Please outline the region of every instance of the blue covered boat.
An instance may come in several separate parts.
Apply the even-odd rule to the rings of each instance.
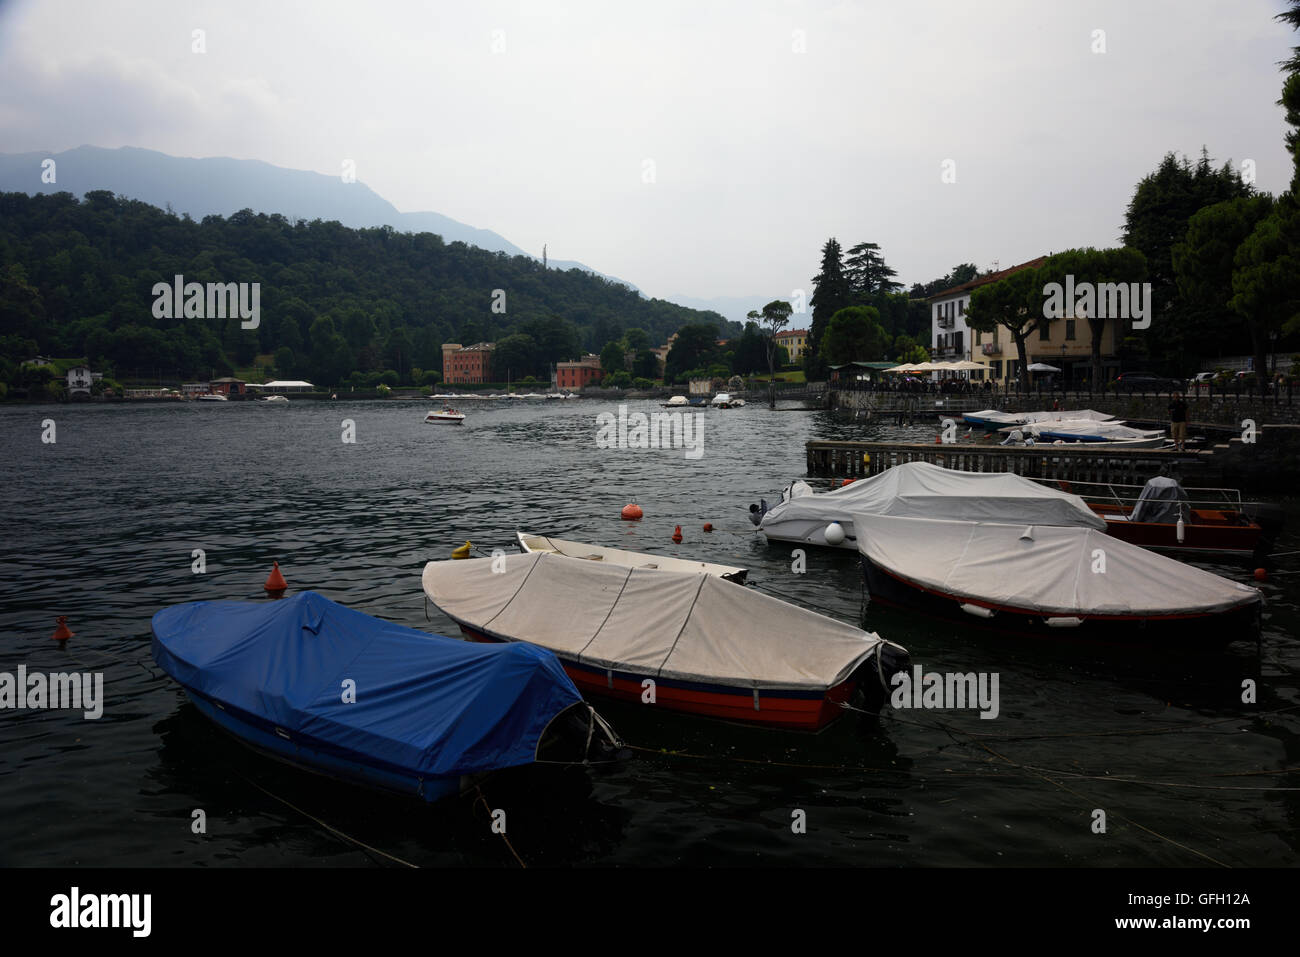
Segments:
[[[160,667],[183,686],[201,713],[254,748],[298,766],[345,780],[434,800],[452,794],[483,773],[537,762],[586,763],[593,745],[606,757],[622,743],[582,698],[552,652],[527,644],[480,645],[435,635],[376,619],[308,591],[285,600],[253,602],[194,602],[166,608],[152,618],[152,654]]]

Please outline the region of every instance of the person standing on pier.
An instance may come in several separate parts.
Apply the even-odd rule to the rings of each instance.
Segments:
[[[1188,407],[1181,393],[1176,392],[1172,395],[1169,407],[1169,416],[1171,423],[1170,433],[1177,451],[1183,452],[1187,436],[1188,414]]]

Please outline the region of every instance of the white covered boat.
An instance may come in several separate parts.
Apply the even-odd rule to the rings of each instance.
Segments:
[[[719,392],[712,398],[711,405],[716,408],[727,409],[733,407],[733,399],[729,393]]]
[[[688,397],[682,395],[674,395],[666,402],[660,405],[665,408],[690,408]]]
[[[428,412],[424,421],[429,423],[463,424],[465,417],[463,413],[451,408],[445,408],[440,411],[432,411]]]
[[[1063,411],[1047,411],[1010,413],[992,409],[965,413],[962,417],[964,423],[973,426],[977,425],[990,430],[995,430],[1010,426],[1021,426],[1032,423],[1055,421],[1077,421],[1084,420],[1098,422],[1115,420],[1112,415],[1088,409]]]
[[[1107,525],[1079,496],[1033,482],[1013,473],[975,473],[946,469],[926,462],[905,463],[831,492],[815,493],[802,481],[791,484],[780,503],[762,515],[758,528],[770,540],[856,549],[855,514],[942,518],[966,521],[1016,521],[1041,525],[1070,525],[1102,530]]]
[[[1166,439],[1166,432],[1160,429],[1148,430],[1134,428],[1118,422],[1108,421],[1076,420],[1072,419],[1032,422],[1020,426],[1006,427],[999,430],[1012,436],[1018,431],[1023,435],[1032,435],[1036,440],[1048,442],[1074,442],[1118,444],[1131,448],[1153,448],[1162,446]]]
[[[1185,641],[1207,637],[1224,643],[1247,636],[1257,626],[1261,595],[1258,590],[1120,540],[1092,527],[966,521],[860,514],[856,517],[864,575],[872,599],[967,621],[982,620],[999,629],[1031,632],[1064,629],[1103,640]]]
[[[691,573],[701,572],[734,582],[744,583],[748,570],[744,568],[631,551],[522,532],[515,533],[523,553],[549,553],[625,567]]]
[[[890,691],[890,677],[908,663],[906,650],[858,628],[703,573],[682,573],[585,561],[543,552],[500,558],[429,562],[421,578],[425,594],[473,640],[527,642],[551,650],[582,693],[623,699],[640,705],[773,727],[818,730],[843,713],[847,704],[878,708]]]

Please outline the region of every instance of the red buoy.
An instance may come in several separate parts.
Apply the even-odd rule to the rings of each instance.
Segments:
[[[706,522],[703,526],[703,532],[713,532],[713,527],[711,523]]]
[[[683,539],[680,525],[677,525],[671,540],[675,543],[681,543]]]
[[[270,593],[282,592],[287,589],[287,583],[279,569],[278,561],[273,563],[273,568],[264,585],[264,590]]]
[[[624,506],[620,513],[623,520],[634,521],[642,520],[643,515],[643,511],[639,505],[633,503]]]
[[[66,616],[59,615],[56,619],[56,628],[54,632],[50,639],[62,642],[74,636],[74,633],[67,627]]]
[[[847,478],[842,480],[840,487],[842,488],[847,486],[851,484],[857,480],[853,478]]]
[[[1254,570],[1254,578],[1258,581],[1262,582],[1267,580],[1267,572],[1265,568],[1259,567]]]

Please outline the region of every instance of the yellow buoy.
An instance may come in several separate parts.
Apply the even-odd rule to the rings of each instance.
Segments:
[[[464,545],[456,548],[451,553],[453,559],[465,559],[469,557],[472,546],[472,542],[466,541]]]

